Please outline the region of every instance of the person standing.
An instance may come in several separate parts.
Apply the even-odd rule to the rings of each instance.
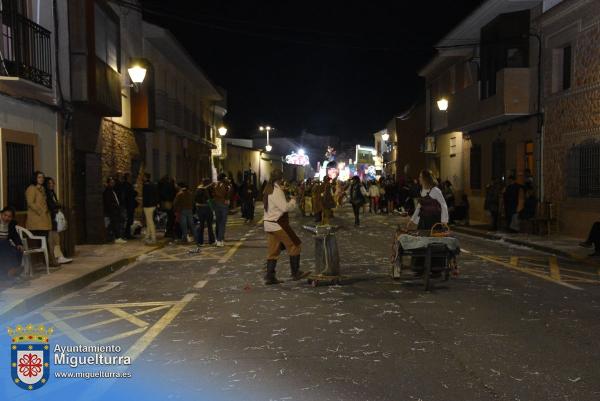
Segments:
[[[154,219],[154,213],[160,202],[158,188],[156,184],[151,181],[151,177],[149,173],[144,173],[144,181],[142,189],[142,203],[146,225],[146,234],[145,243],[149,245],[156,243],[156,229]]]
[[[193,207],[194,201],[192,193],[188,189],[188,184],[181,182],[178,185],[179,191],[174,199],[173,206],[174,211],[178,214],[181,231],[181,240],[184,244],[188,242],[188,233],[194,233],[193,214]]]
[[[502,192],[502,184],[500,179],[494,179],[491,183],[486,186],[486,189],[484,205],[484,209],[489,212],[492,220],[492,230],[497,231],[499,227],[500,205],[500,196]]]
[[[165,237],[169,237],[174,238],[174,234],[175,217],[173,209],[173,202],[177,192],[174,183],[174,181],[170,179],[168,175],[163,176],[158,185],[159,196],[160,204],[161,209],[167,214],[167,219],[165,233]]]
[[[376,181],[372,181],[370,185],[368,191],[368,196],[370,199],[370,213],[374,213],[376,214],[378,210],[379,198],[380,194],[379,185]]]
[[[312,200],[313,213],[314,219],[317,224],[320,224],[322,220],[322,216],[323,208],[322,199],[323,185],[320,181],[316,180],[313,186],[311,194]]]
[[[246,224],[254,220],[255,204],[256,199],[257,195],[257,190],[256,186],[252,182],[251,177],[247,176],[244,182],[240,188],[240,195],[242,212],[242,216],[245,220]]]
[[[125,222],[124,231],[124,239],[132,239],[131,228],[134,218],[135,210],[137,206],[136,198],[137,194],[130,180],[130,174],[125,173],[115,189],[117,193],[122,210],[123,218]]]
[[[330,225],[330,220],[333,216],[333,209],[336,205],[335,199],[333,193],[333,187],[330,177],[325,177],[323,185],[322,200],[323,211],[322,212],[322,218],[321,225]]]
[[[267,271],[264,280],[265,285],[279,284],[280,282],[276,277],[276,264],[283,246],[286,250],[290,259],[290,265],[291,275],[293,280],[299,280],[309,275],[300,270],[300,263],[301,241],[290,226],[289,219],[289,212],[293,210],[296,206],[296,202],[295,197],[288,201],[281,186],[283,175],[282,170],[276,169],[271,174],[270,180],[263,193],[264,211],[264,228],[267,238]]]
[[[60,242],[61,238],[58,229],[58,223],[56,218],[62,207],[58,201],[55,189],[55,181],[50,177],[45,177],[45,188],[48,208],[50,212],[52,228],[51,232],[49,234],[49,241],[48,245],[53,251],[56,263],[61,264],[67,264],[72,262],[73,260],[65,257],[61,249]]]
[[[212,187],[211,196],[215,213],[216,223],[216,246],[221,247],[225,246],[224,240],[230,202],[232,194],[231,186],[225,173],[218,174],[218,181]]]
[[[49,246],[49,234],[52,229],[51,216],[48,207],[46,192],[44,187],[45,177],[41,171],[36,171],[33,175],[31,183],[27,189],[25,194],[27,206],[27,215],[26,228],[31,231],[34,235],[45,237]],[[49,260],[50,266],[57,266],[52,247],[48,246]]]
[[[415,224],[419,230],[429,230],[437,223],[447,224],[449,219],[448,208],[441,190],[437,187],[437,183],[430,170],[422,170],[419,175],[419,182],[422,189],[421,190],[419,202],[411,219],[407,225]]]
[[[349,197],[352,207],[354,215],[356,227],[360,226],[360,219],[359,217],[361,208],[365,204],[368,197],[368,192],[362,184],[358,176],[353,176],[351,184],[349,188]]]
[[[508,177],[508,184],[504,191],[503,195],[506,227],[508,232],[514,233],[518,232],[518,222],[519,202],[523,197],[522,194],[522,186],[515,181],[515,177],[512,175]]]
[[[208,234],[208,240],[211,245],[215,243],[215,237],[213,229],[213,211],[210,205],[210,192],[211,180],[207,178],[197,187],[194,199],[195,213],[199,223],[196,233],[196,239],[197,247],[194,252],[199,252],[199,248],[203,246],[204,242],[204,229],[207,228]]]
[[[109,233],[114,242],[120,244],[128,242],[122,238],[123,225],[122,227],[122,214],[119,199],[114,188],[115,184],[115,180],[111,177],[109,177],[106,182],[106,186],[103,195],[103,205],[104,215],[108,222]]]

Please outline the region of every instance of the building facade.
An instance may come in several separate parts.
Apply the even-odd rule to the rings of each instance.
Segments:
[[[514,175],[519,182],[524,182],[525,176],[530,174],[537,178],[536,186],[541,176],[540,161],[541,133],[540,104],[538,92],[539,36],[532,34],[532,24],[541,12],[541,1],[526,1],[492,0],[484,3],[437,44],[438,55],[419,72],[426,80],[425,120],[428,134],[424,144],[428,166],[438,178],[452,182],[458,199],[463,193],[468,196],[470,204],[470,218],[472,223],[488,223],[489,219],[484,209],[485,187],[495,180],[503,180]]]
[[[597,220],[600,207],[600,1],[565,0],[547,3],[538,23],[543,39],[543,106],[545,118],[544,128],[542,193],[545,201],[552,203],[561,231],[568,235],[585,236],[591,222]]]
[[[70,134],[70,76],[68,60],[69,32],[66,0],[57,0],[55,8],[51,2],[40,0],[19,1],[15,0],[1,0],[0,8],[0,207],[10,206],[16,209],[18,222],[24,225],[26,205],[24,193],[35,170],[41,170],[56,181],[58,195],[67,213],[71,211],[69,169],[68,163]],[[73,249],[67,239],[62,248],[70,254]]]

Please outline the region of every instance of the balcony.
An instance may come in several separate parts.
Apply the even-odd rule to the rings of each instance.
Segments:
[[[0,48],[3,58],[3,63],[0,62],[0,82],[17,89],[24,85],[23,80],[36,84],[48,89],[52,89],[52,57],[51,32],[23,16],[13,12],[0,11],[1,40]]]
[[[445,120],[443,124],[433,124],[435,129],[440,129],[440,125],[444,125],[444,130],[465,131],[477,130],[522,116],[534,114],[535,88],[532,84],[532,70],[528,68],[506,68],[497,72],[496,81],[496,94],[485,99],[479,99],[479,82],[460,91],[449,97],[449,105],[445,116],[441,116],[442,112],[438,111],[434,112],[434,121],[440,122]]]

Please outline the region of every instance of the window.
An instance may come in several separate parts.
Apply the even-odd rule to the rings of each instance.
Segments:
[[[25,191],[30,183],[31,177],[34,171],[34,145],[6,142],[7,170],[7,205],[15,208],[19,211],[26,210],[27,208],[25,197]]]
[[[568,172],[567,177],[567,188],[569,196],[576,197],[600,197],[600,142],[589,141],[572,147],[567,158],[567,168]]]
[[[95,53],[98,58],[113,69],[118,72],[120,67],[120,37],[119,22],[113,17],[103,8],[98,4],[94,4],[95,47]]]
[[[470,148],[470,189],[482,189],[481,174],[481,164],[482,154],[481,145],[475,144]]]
[[[569,89],[571,86],[571,67],[572,49],[570,45],[561,48],[553,49],[552,56],[552,93],[555,93]]]
[[[449,141],[449,151],[450,157],[452,157],[456,155],[457,144],[456,143],[456,137],[451,137]]]
[[[505,164],[505,142],[501,140],[497,140],[492,143],[492,179],[500,178],[504,178],[505,173],[506,169]]]

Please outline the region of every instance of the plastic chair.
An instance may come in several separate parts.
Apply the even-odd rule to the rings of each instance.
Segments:
[[[47,272],[47,274],[50,274],[49,265],[49,256],[48,252],[47,239],[43,236],[36,236],[30,231],[20,226],[16,226],[16,229],[23,243],[24,252],[23,253],[23,260],[25,269],[24,273],[30,275],[28,276],[33,276],[33,272],[31,260],[31,255],[35,253],[43,253],[44,255]],[[37,240],[41,241],[41,246],[38,248],[30,248],[29,245],[28,240]]]

